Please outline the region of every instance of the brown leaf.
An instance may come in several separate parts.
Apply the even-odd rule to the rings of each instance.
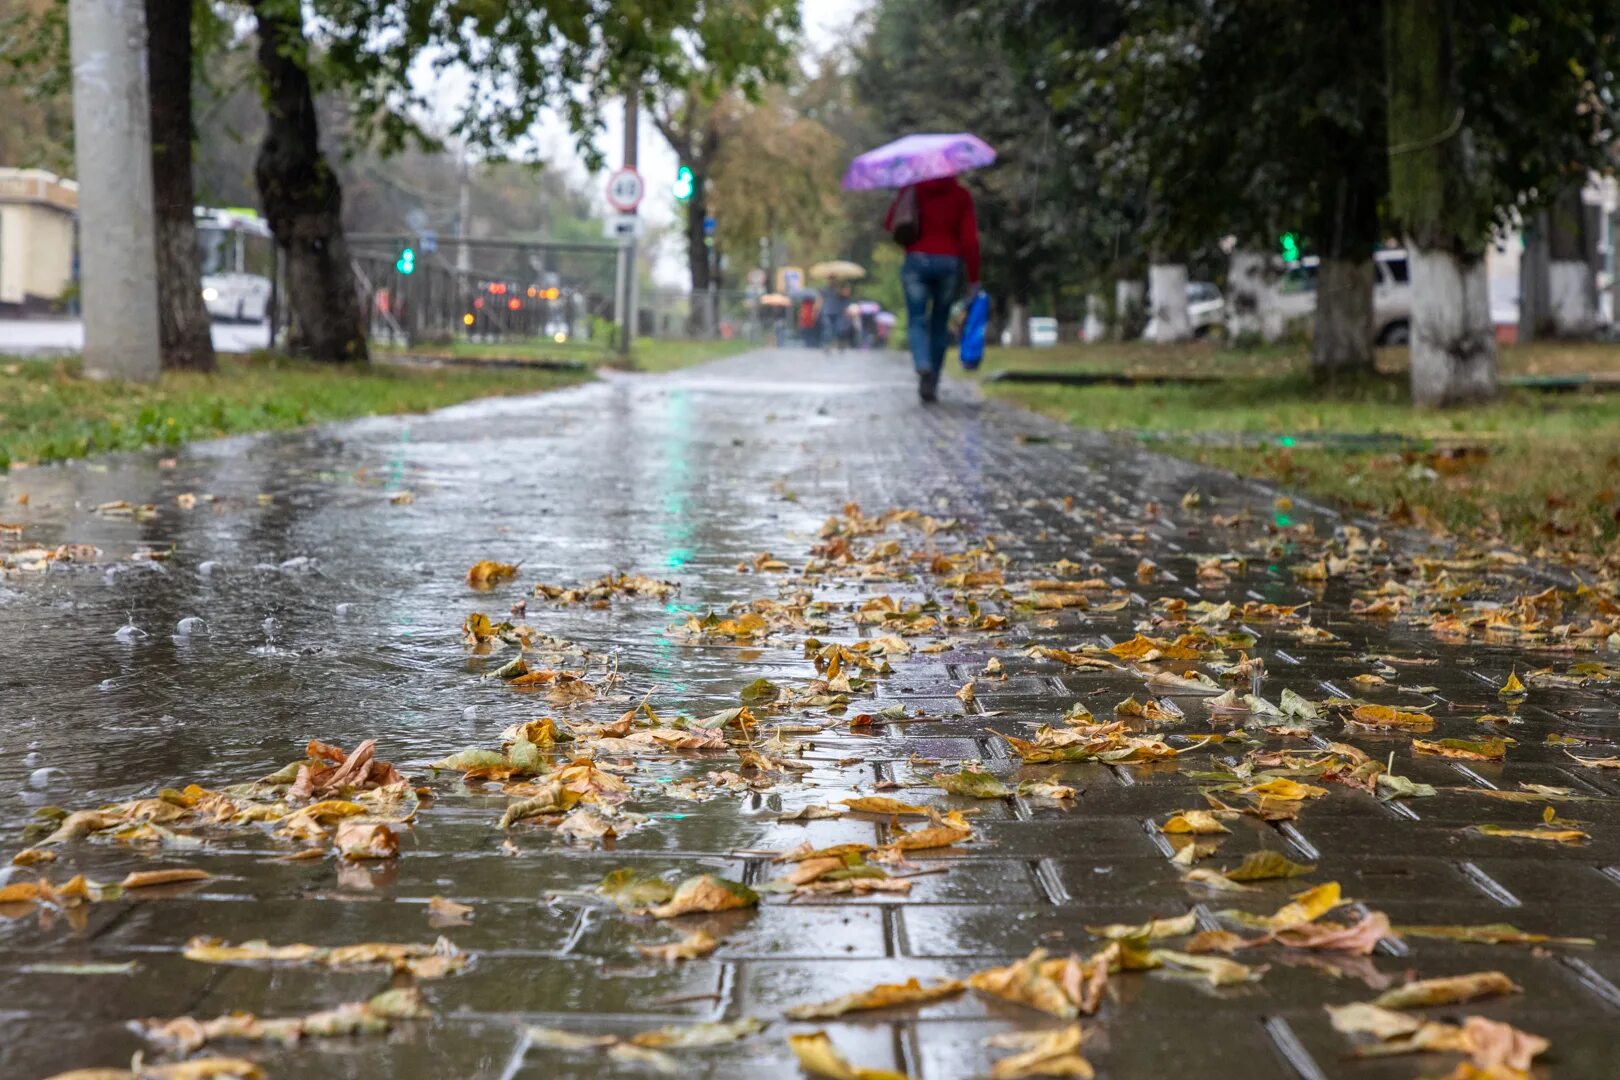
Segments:
[[[344,858],[354,860],[373,860],[393,858],[399,856],[399,842],[396,834],[387,825],[368,822],[346,822],[338,826],[334,842],[339,854]]]
[[[426,905],[430,927],[443,928],[466,925],[472,918],[474,911],[472,906],[452,901],[442,896],[435,895],[428,900]]]
[[[1401,1009],[1460,1003],[1520,991],[1519,987],[1501,971],[1487,971],[1458,976],[1444,977],[1412,982],[1385,992],[1372,1003],[1378,1006],[1390,1009]]]
[[[1062,1077],[1090,1080],[1096,1075],[1093,1067],[1079,1052],[1082,1039],[1081,1027],[1077,1022],[1066,1027],[1043,1033],[1028,1033],[1034,1037],[1033,1044],[1023,1052],[998,1060],[992,1067],[991,1080],[1025,1080],[1037,1077]]]
[[[644,956],[668,963],[702,957],[714,951],[721,942],[703,929],[699,929],[678,941],[661,945],[636,945],[637,950]]]
[[[468,569],[467,584],[478,591],[487,591],[516,576],[519,568],[514,564],[497,562],[490,560],[481,560]]]

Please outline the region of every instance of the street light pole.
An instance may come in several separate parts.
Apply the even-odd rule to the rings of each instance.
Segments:
[[[150,125],[146,74],[144,9],[141,0],[70,0],[69,8],[79,228],[85,374],[91,378],[156,380],[161,368]]]

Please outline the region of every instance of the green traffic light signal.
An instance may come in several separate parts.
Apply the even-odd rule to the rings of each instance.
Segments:
[[[408,276],[414,273],[415,263],[415,253],[413,248],[405,246],[396,262],[396,271],[402,275]]]
[[[1279,246],[1282,259],[1286,262],[1294,262],[1300,260],[1301,252],[1298,235],[1292,231],[1281,234],[1279,238]]]
[[[695,190],[695,180],[694,175],[690,167],[683,165],[677,171],[676,178],[672,185],[672,192],[676,200],[684,202],[691,199]]]

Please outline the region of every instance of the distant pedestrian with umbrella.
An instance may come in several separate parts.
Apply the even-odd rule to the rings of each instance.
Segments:
[[[856,157],[843,179],[843,187],[854,190],[898,188],[885,219],[885,228],[907,252],[900,271],[908,314],[908,341],[923,403],[935,402],[949,336],[949,311],[965,285],[969,300],[980,291],[980,245],[973,198],[955,178],[960,172],[994,163],[996,152],[976,136],[965,134],[913,134]]]

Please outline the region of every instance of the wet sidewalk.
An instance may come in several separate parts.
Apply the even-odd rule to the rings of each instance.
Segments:
[[[280,1077],[798,1076],[787,1035],[823,1031],[853,1064],[921,1078],[1083,1074],[1060,1053],[1018,1072],[1019,1033],[1083,1032],[1080,1052],[1101,1077],[1412,1077],[1490,1059],[1495,1020],[1549,1040],[1536,1075],[1611,1076],[1620,979],[1620,654],[1612,582],[1579,591],[1503,553],[1435,552],[1249,483],[1043,421],[948,383],[938,408],[919,408],[909,370],[889,357],[758,352],[668,376],[627,376],[540,396],[0,476],[0,551],[12,567],[0,577],[0,851],[42,860],[0,870],[0,889],[45,880],[55,892],[0,905],[0,1076],[31,1079],[74,1068],[230,1055]],[[1447,1051],[1352,1060],[1356,1047],[1392,1049],[1414,1032],[1344,1035],[1322,1007],[1373,1001],[1413,980],[1496,972],[1518,989],[1391,1015],[1433,1021]],[[247,1013],[285,1020],[368,1000],[392,985],[407,1004],[252,1040],[177,1026],[143,1035],[131,1021]],[[318,753],[304,785],[232,789],[304,759],[311,739],[346,753],[368,739],[411,783],[391,789],[381,767],[323,791]],[[428,955],[345,963],[328,954],[208,957],[195,937],[286,945],[412,944]],[[818,1002],[910,979],[939,987],[932,1000],[794,1021]],[[655,917],[675,885],[704,874],[732,883],[732,910]],[[116,805],[118,820],[45,844],[61,814]],[[1291,878],[1226,874],[1260,851],[1312,869]],[[168,867],[201,871],[196,880],[100,891],[89,886]],[[340,857],[344,823],[382,830],[380,858]],[[1039,950],[1075,965],[984,977]],[[517,567],[481,592],[467,578],[481,559]],[[642,889],[617,899],[599,884],[619,871]],[[679,942],[695,955],[674,961],[641,950]],[[1092,933],[1191,913],[1187,924]]]

